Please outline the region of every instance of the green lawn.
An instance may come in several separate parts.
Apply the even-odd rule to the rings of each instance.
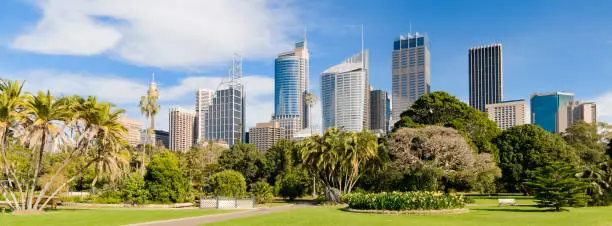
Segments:
[[[572,209],[568,212],[543,212],[539,208],[522,206],[517,207],[476,206],[470,207],[470,213],[451,215],[388,215],[356,213],[342,211],[340,206],[324,206],[299,209],[259,216],[239,219],[217,223],[212,225],[314,225],[318,226],[327,225],[432,225],[514,225],[536,225],[540,226],[549,225],[612,225],[612,207],[593,207]]]
[[[215,214],[230,212],[231,211],[215,210],[183,209],[153,210],[138,209],[76,209],[72,210],[53,210],[42,214],[17,216],[8,214],[0,214],[0,226],[9,225],[13,226],[26,225],[42,225],[49,226],[53,225],[72,226],[70,225],[78,226],[85,225],[90,226],[101,225],[120,225],[150,221],[163,220],[187,217]]]

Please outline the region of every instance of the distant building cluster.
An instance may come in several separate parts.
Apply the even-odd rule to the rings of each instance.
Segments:
[[[422,96],[431,93],[430,49],[427,35],[411,32],[394,40],[391,55],[391,92],[373,88],[370,83],[369,51],[362,46],[362,50],[320,73],[320,96],[316,96],[309,91],[310,61],[307,40],[296,42],[293,50],[278,54],[274,61],[274,111],[269,121],[257,123],[245,132],[245,89],[242,83],[242,58],[235,58],[230,68],[229,80],[218,84],[218,90],[198,89],[195,93],[195,112],[179,108],[170,108],[169,132],[155,130],[154,136],[148,139],[145,133],[138,137],[142,124],[134,120],[122,119],[122,123],[128,130],[125,138],[130,145],[145,143],[152,139],[173,150],[186,150],[195,145],[214,143],[230,147],[237,142],[253,143],[258,150],[265,151],[281,139],[301,140],[332,127],[337,127],[341,130],[359,132],[366,129],[379,136],[387,135],[394,123],[401,119],[401,114]],[[578,121],[597,123],[596,103],[591,102],[575,101],[573,93],[560,92],[538,93],[531,95],[530,99],[504,100],[502,44],[491,44],[468,49],[468,77],[469,105],[483,112],[503,130],[523,124],[532,123],[554,133],[561,133]],[[321,104],[322,125],[313,124],[311,108],[316,102]]]

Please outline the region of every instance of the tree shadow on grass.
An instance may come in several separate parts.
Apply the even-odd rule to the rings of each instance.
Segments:
[[[498,208],[493,207],[489,208],[478,208],[473,210],[481,211],[500,212],[550,212],[550,210],[542,209],[533,209],[515,208]]]

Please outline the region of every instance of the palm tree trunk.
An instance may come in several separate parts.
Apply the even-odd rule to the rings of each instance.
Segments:
[[[95,186],[97,182],[98,178],[98,174],[97,173],[93,180],[91,184],[91,193],[94,194],[95,194]]]
[[[99,160],[96,158],[94,159],[93,159],[84,166],[84,167],[77,171],[77,174],[75,175],[65,182],[52,193],[45,201],[42,205],[38,207],[39,209],[40,210],[41,210],[48,204],[50,200],[52,200],[55,196],[60,191],[68,184],[76,179],[81,177],[87,168],[92,164]]]
[[[153,138],[152,142],[151,147],[154,147],[155,145],[155,140],[154,136],[155,132],[154,127],[155,129],[155,116],[153,115],[151,115],[151,127],[150,125],[151,129],[151,135]]]
[[[18,179],[8,162],[8,157],[7,159],[6,151],[8,144],[8,139],[7,135],[9,130],[7,126],[5,128],[2,135],[2,139],[1,148],[4,165],[5,170],[9,185],[10,186],[12,187],[14,183],[16,184],[22,201],[21,203],[23,204],[25,200],[24,201],[25,196],[24,196],[21,184]],[[15,193],[7,188],[6,188],[11,196],[12,197],[14,203],[14,207],[17,211],[21,209],[21,207],[20,203],[16,197]],[[11,179],[11,175],[13,180],[16,180],[13,182]]]
[[[43,129],[42,133],[41,142],[35,169],[31,186],[31,189],[28,196],[27,197],[27,205],[26,209],[34,209],[33,203],[34,201],[34,192],[36,187],[36,183],[39,175],[40,167],[42,163],[42,161],[45,145],[46,147],[46,133]]]

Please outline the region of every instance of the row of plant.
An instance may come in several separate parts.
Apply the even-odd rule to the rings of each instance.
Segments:
[[[369,210],[394,210],[398,211],[405,210],[429,210],[452,209],[463,208],[465,204],[464,197],[461,195],[437,192],[426,192],[419,191],[415,192],[393,192],[389,193],[385,192],[379,193],[355,193],[347,194],[342,196],[343,201],[348,202],[348,207],[352,209]]]

